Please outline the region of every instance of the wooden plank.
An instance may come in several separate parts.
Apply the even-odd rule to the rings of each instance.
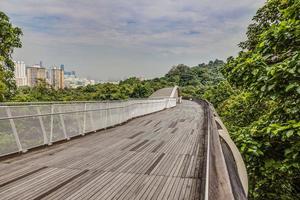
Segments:
[[[45,197],[54,192],[65,185],[76,179],[87,172],[89,171],[87,170],[83,170],[83,171],[69,178],[68,179],[47,191],[34,198],[33,200],[39,200]]]
[[[175,178],[175,181],[169,196],[169,199],[175,199],[175,194],[178,187],[179,183],[181,179],[182,178]]]
[[[131,149],[128,151],[135,151],[142,146],[146,144],[149,140],[145,140],[143,141],[137,145],[135,146]]]
[[[129,139],[132,139],[144,133],[144,131],[139,131],[139,132],[129,137]]]
[[[149,168],[146,172],[145,174],[149,175],[152,171],[157,165],[165,155],[164,153],[160,155]]]
[[[14,177],[13,177],[5,182],[4,182],[0,184],[0,188],[5,186],[6,185],[10,184],[14,182],[24,178],[33,174],[47,168],[46,165],[45,167],[41,167],[37,169],[33,170],[18,176]],[[1,179],[3,180],[2,177]]]
[[[65,199],[72,195],[72,194],[76,192],[86,185],[89,182],[98,177],[105,172],[101,171],[90,171],[81,176],[77,179],[59,189],[45,197],[43,199],[53,200],[58,199]]]

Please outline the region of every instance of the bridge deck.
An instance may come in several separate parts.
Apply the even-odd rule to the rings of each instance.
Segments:
[[[140,199],[199,199],[204,180],[205,138],[202,129],[203,110],[200,105],[192,102],[185,102],[175,108],[135,119],[123,125],[74,140],[32,152],[0,162],[0,199],[23,199]]]

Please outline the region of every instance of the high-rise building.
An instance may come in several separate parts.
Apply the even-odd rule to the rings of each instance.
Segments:
[[[61,68],[64,72],[64,64],[61,64],[60,66],[60,70]]]
[[[46,68],[40,67],[39,65],[35,65],[31,67],[27,67],[26,70],[28,86],[32,87],[37,85],[38,81],[38,80],[42,80],[46,81]]]
[[[46,72],[46,83],[50,85],[51,85],[51,69],[47,69]]]
[[[24,62],[22,61],[14,61],[15,67],[14,76],[15,74],[15,79],[17,87],[24,86],[28,85],[27,84],[26,71],[26,67]]]
[[[64,75],[67,77],[76,77],[76,72],[74,71],[64,71]]]
[[[55,67],[54,66],[51,70],[50,77],[51,75],[51,85],[56,89],[63,89],[64,87],[64,73],[63,69]]]

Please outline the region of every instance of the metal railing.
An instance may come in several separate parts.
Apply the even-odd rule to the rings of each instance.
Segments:
[[[176,106],[176,98],[164,98],[162,99],[147,99],[135,100],[117,101],[95,102],[78,102],[62,103],[54,102],[46,104],[44,103],[35,103],[4,105],[0,105],[0,156],[2,156],[18,152],[25,152],[30,149],[44,145],[50,145],[54,142],[64,140],[68,140],[73,137],[117,125],[136,117],[141,116],[162,110],[168,108]]]

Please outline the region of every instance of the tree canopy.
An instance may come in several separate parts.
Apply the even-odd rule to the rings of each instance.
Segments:
[[[22,33],[21,29],[17,27],[13,27],[13,25],[11,24],[7,15],[0,11],[0,101],[7,100],[12,97],[15,93],[16,89],[16,85],[14,79],[14,64],[11,58],[14,48],[20,48],[21,46],[21,42],[20,37]]]
[[[247,40],[239,44],[243,49],[236,58],[228,58],[227,63],[223,69],[223,73],[231,85],[241,92],[229,98],[219,107],[225,121],[234,134],[235,140],[244,155],[248,168],[250,181],[251,197],[255,199],[300,199],[300,193],[300,123],[300,23],[299,19],[300,13],[300,0],[269,0],[257,13],[253,19],[254,23],[248,27]]]

